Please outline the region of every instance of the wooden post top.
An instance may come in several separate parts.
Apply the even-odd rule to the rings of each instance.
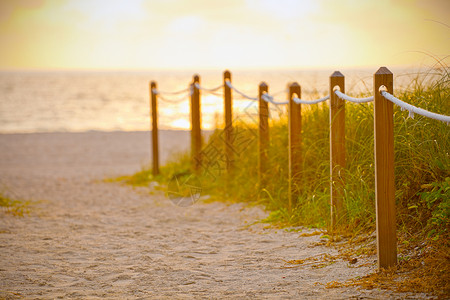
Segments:
[[[259,87],[263,88],[267,88],[268,86],[265,82],[261,82],[259,85]]]
[[[295,94],[297,96],[295,97],[300,97],[301,92],[301,88],[299,84],[297,82],[293,82],[288,85],[290,101],[292,102],[294,97]]]
[[[378,92],[380,92],[381,91],[383,87],[390,93],[394,92],[393,91],[393,74],[390,70],[385,67],[380,67],[376,73],[374,75],[374,88],[378,90]],[[380,93],[376,93],[375,98],[380,95]]]
[[[223,74],[224,75],[224,79],[231,79],[231,74],[229,70],[225,70]]]
[[[329,77],[344,77],[344,76],[340,71],[336,71]]]
[[[340,92],[345,93],[345,76],[339,71],[335,71],[330,77],[330,92],[332,99],[332,105],[335,98],[339,103],[344,103],[342,99],[337,98],[333,97],[335,96],[334,91],[337,90],[342,91]]]
[[[377,75],[391,75],[393,74],[388,68],[384,67],[380,67],[376,73],[374,74]]]
[[[193,82],[195,83],[199,83],[200,81],[200,76],[197,74],[196,73],[193,77]]]
[[[154,87],[155,89],[157,85],[155,81],[151,81],[150,83],[150,87],[153,89]]]

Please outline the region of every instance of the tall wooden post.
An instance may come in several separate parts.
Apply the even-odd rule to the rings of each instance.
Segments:
[[[259,182],[260,188],[265,187],[265,179],[267,175],[268,152],[269,140],[269,136],[268,115],[269,117],[268,103],[262,99],[262,95],[268,92],[268,85],[262,81],[259,86],[259,162]]]
[[[155,81],[150,82],[151,113],[152,118],[152,175],[159,175],[159,154],[158,133],[157,110],[157,95],[155,91],[157,89],[157,85]]]
[[[200,91],[195,84],[200,84],[200,79],[199,75],[194,75],[193,82],[191,86],[192,90],[191,101],[191,153],[194,172],[199,172],[201,165],[201,149],[202,145],[201,134],[201,126],[200,103]]]
[[[378,268],[385,268],[396,265],[397,261],[396,215],[395,199],[394,160],[393,110],[393,104],[382,96],[380,92],[380,87],[384,86],[389,93],[393,94],[393,74],[385,67],[381,67],[374,75],[374,128],[375,182],[376,210],[377,245],[378,255]]]
[[[346,162],[345,155],[345,102],[334,93],[334,88],[338,86],[341,92],[345,94],[345,79],[342,73],[336,70],[330,77],[330,189],[331,223],[331,227],[333,231],[338,225],[343,223],[345,214],[343,205],[344,191],[344,171]]]
[[[225,135],[225,149],[227,169],[228,175],[232,171],[233,167],[234,158],[233,145],[233,136],[232,113],[232,94],[231,89],[226,83],[227,81],[231,83],[231,73],[227,70],[223,73],[224,97],[224,115],[225,127],[224,131]]]
[[[302,161],[301,152],[301,131],[302,127],[301,120],[301,104],[298,104],[293,101],[294,96],[301,98],[301,86],[295,82],[289,85],[289,93],[288,97],[289,101],[288,108],[289,112],[288,119],[289,124],[288,128],[289,132],[289,196],[289,212],[296,206],[298,196],[299,196],[301,165]]]

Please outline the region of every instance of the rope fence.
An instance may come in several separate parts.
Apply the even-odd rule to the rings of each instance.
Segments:
[[[294,96],[292,98],[293,101],[298,104],[306,104],[310,105],[313,104],[317,104],[321,102],[323,102],[329,99],[330,97],[329,95],[325,96],[325,97],[313,100],[303,100],[298,98]],[[284,105],[289,104],[289,100],[282,101],[274,99],[275,94],[271,95],[265,92],[262,96],[263,100],[269,103],[271,103],[275,105]]]
[[[345,77],[338,70],[330,76],[329,95],[313,100],[301,100],[301,86],[295,82],[290,84],[288,88],[271,95],[267,84],[263,82],[259,85],[258,97],[252,97],[236,88],[231,82],[231,72],[224,71],[223,84],[213,88],[206,88],[200,85],[200,77],[196,74],[188,88],[174,92],[160,92],[155,81],[150,82],[150,89],[152,124],[152,146],[153,174],[159,174],[158,132],[157,117],[157,99],[176,104],[190,96],[191,106],[191,152],[193,169],[196,173],[201,169],[202,156],[201,152],[200,91],[224,98],[225,137],[224,142],[227,170],[230,175],[234,167],[232,108],[232,90],[243,98],[253,101],[258,101],[259,127],[258,141],[259,157],[259,189],[263,189],[269,172],[265,163],[268,158],[269,134],[269,105],[287,105],[288,110],[289,160],[289,211],[295,206],[299,187],[302,183],[300,178],[302,157],[301,146],[301,105],[312,105],[330,100],[330,191],[331,225],[333,231],[345,220],[343,202],[345,194],[344,187],[345,182],[342,174],[346,164],[345,153],[345,102],[360,103],[374,102],[374,137],[375,181],[378,263],[379,268],[391,267],[397,263],[397,251],[395,207],[393,112],[393,103],[403,110],[408,110],[411,118],[416,114],[450,124],[450,117],[425,110],[404,102],[393,95],[393,74],[386,67],[382,67],[374,75],[373,96],[358,99],[345,94]],[[288,100],[278,101],[274,96],[287,92]],[[166,98],[166,95],[182,95],[182,98],[172,99]],[[222,88],[224,93],[218,94]]]
[[[188,88],[174,92],[160,91],[158,91],[155,87],[154,92],[159,95],[163,94],[168,95],[177,95],[189,92],[190,94],[192,91],[192,89],[190,87]]]
[[[190,94],[184,96],[178,97],[174,99],[167,98],[166,96],[158,95],[158,98],[165,102],[175,104],[180,103],[186,100],[187,96],[188,97],[192,95]]]
[[[257,101],[259,99],[256,97],[251,97],[240,91],[233,86],[229,80],[226,80],[225,83],[229,88],[233,90],[237,93],[241,95],[241,96],[245,98],[253,101]]]
[[[158,95],[158,98],[168,103],[173,103],[173,104],[182,102],[186,100],[186,98],[191,96],[193,92],[193,88],[189,88],[175,92],[163,92],[159,91],[155,88],[152,88],[151,92],[156,95]],[[172,95],[178,96],[178,97],[174,99],[169,98],[165,95],[169,95],[174,96]],[[182,94],[185,93],[185,95],[179,96],[178,95]]]
[[[334,92],[340,99],[355,103],[364,103],[371,102],[375,99],[374,98],[373,96],[364,98],[357,98],[351,97],[343,93],[338,90],[335,90]]]
[[[195,87],[198,89],[208,92],[213,93],[222,88],[223,88],[223,85],[221,85],[217,87],[213,88],[206,88],[202,87],[197,83],[196,82]]]
[[[261,97],[262,97],[262,99],[268,103],[271,103],[275,105],[284,105],[289,103],[289,101],[275,101],[273,96],[269,95],[268,93],[264,93]]]
[[[292,98],[293,101],[297,104],[306,104],[308,105],[313,104],[317,104],[325,101],[329,99],[331,97],[328,95],[326,96],[318,99],[312,100],[303,100],[299,98],[295,97]]]
[[[444,122],[450,123],[450,116],[447,116],[431,112],[421,108],[416,107],[399,99],[385,91],[381,91],[382,96],[400,107],[402,111],[407,110],[409,113],[409,117],[414,118],[414,114],[418,114],[426,117]],[[185,100],[193,94],[193,88],[189,88],[174,92],[160,91],[156,89],[152,89],[152,93],[158,96],[159,99],[169,103],[179,103]],[[352,97],[338,90],[333,91],[340,99],[354,103],[366,103],[374,101],[374,96],[359,98]],[[281,100],[275,100],[275,96],[288,91],[286,88],[271,95],[267,93],[262,94],[262,99],[267,102],[276,105],[287,105],[290,100],[279,101]],[[293,96],[292,100],[298,104],[304,104],[311,105],[320,103],[330,99],[330,94],[321,98],[313,100],[304,100],[297,97]],[[214,88],[205,88],[196,83],[195,86],[198,89],[219,97],[223,97],[223,94],[215,93],[219,90],[224,87],[224,85],[220,85]],[[253,101],[257,101],[258,97],[251,97],[232,86],[228,80],[225,84],[242,96],[242,97]],[[185,93],[187,94],[174,99],[167,98],[167,95],[179,95]]]
[[[433,119],[448,123],[449,125],[450,121],[450,116],[447,116],[431,112],[428,111],[414,106],[403,101],[395,97],[391,94],[385,91],[380,91],[383,96],[383,97],[395,104],[399,106],[402,110],[406,110],[409,111],[409,116],[414,119],[414,113],[417,114]]]

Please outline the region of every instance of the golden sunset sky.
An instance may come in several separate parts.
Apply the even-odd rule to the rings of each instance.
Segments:
[[[425,52],[441,58],[450,53],[450,0],[445,0],[0,0],[0,70],[43,69],[102,69],[113,70],[132,69],[149,70],[172,69],[238,69],[362,67],[388,65],[413,65],[423,63],[429,59]]]

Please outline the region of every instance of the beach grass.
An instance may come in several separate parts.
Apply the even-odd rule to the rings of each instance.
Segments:
[[[286,115],[270,122],[270,139],[268,159],[265,163],[269,172],[265,176],[264,184],[260,187],[258,179],[258,149],[256,128],[242,123],[234,124],[234,130],[240,134],[241,144],[234,145],[235,155],[233,171],[228,175],[223,156],[212,155],[210,149],[223,149],[222,131],[217,129],[204,147],[203,170],[197,176],[202,188],[202,193],[209,195],[211,200],[239,202],[265,206],[270,213],[264,221],[277,226],[302,226],[326,229],[330,226],[329,108],[327,104],[318,104],[302,111],[302,149],[303,157],[299,195],[292,210],[288,210],[288,140]],[[449,244],[450,188],[450,128],[448,124],[417,115],[411,116],[394,105],[395,193],[399,250],[399,266],[396,274],[406,274],[410,281],[397,279],[399,288],[438,294],[448,292],[450,268],[448,262]],[[375,201],[373,103],[359,104],[347,103],[346,108],[346,157],[344,206],[345,210],[345,222],[339,233],[355,242],[358,234],[369,234],[375,232],[376,220]],[[426,80],[427,74],[417,74],[409,88],[394,94],[400,99],[412,105],[445,115],[450,115],[450,78],[447,67],[432,69],[434,78],[431,82]],[[126,179],[130,184],[145,185],[154,180],[166,185],[176,173],[190,171],[189,154],[183,154],[161,168],[161,175],[153,177],[150,170],[144,170]],[[421,284],[413,284],[417,278],[423,279]],[[377,278],[367,278],[366,281],[377,282]],[[379,273],[370,276],[386,276]],[[375,253],[374,247],[369,253]]]
[[[15,216],[23,216],[28,213],[29,213],[29,208],[30,202],[21,200],[13,199],[4,195],[4,194],[0,193],[0,206],[3,210],[5,212],[11,214]]]

